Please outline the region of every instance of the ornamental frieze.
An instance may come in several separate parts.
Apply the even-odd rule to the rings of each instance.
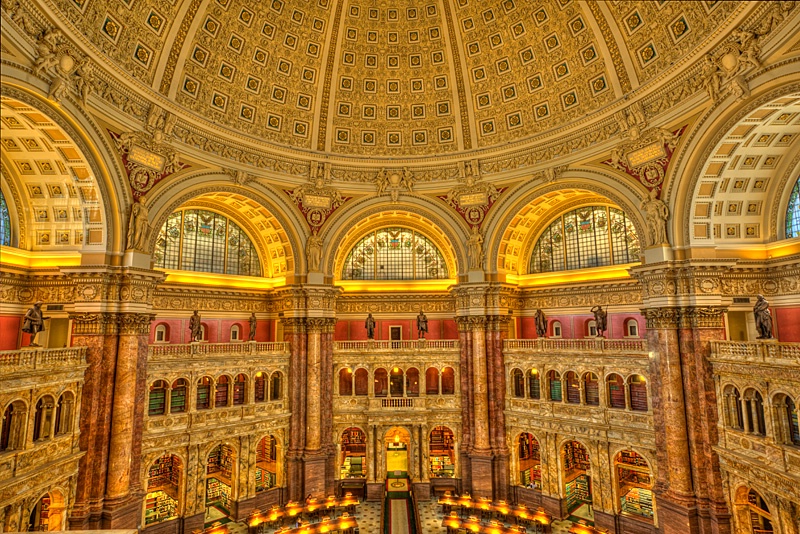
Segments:
[[[406,294],[398,295],[393,294],[389,295],[361,296],[343,296],[337,299],[336,306],[337,314],[393,313],[418,313],[421,308],[427,313],[455,313],[455,306],[453,300],[448,296],[430,294],[412,295]]]

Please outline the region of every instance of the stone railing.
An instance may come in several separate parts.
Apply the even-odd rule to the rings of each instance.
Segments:
[[[0,374],[6,374],[23,371],[40,370],[68,369],[73,367],[86,364],[86,347],[72,347],[70,348],[48,349],[25,349],[10,351],[0,351]]]
[[[526,339],[510,339],[504,340],[504,350],[515,349],[521,349],[539,352],[597,352],[627,354],[648,352],[647,341],[643,339],[607,339],[598,337],[585,339],[556,339],[548,338]]]
[[[252,355],[262,355],[266,354],[277,355],[283,353],[289,355],[289,342],[253,342],[209,343],[196,342],[188,344],[176,344],[154,345],[149,346],[149,357],[169,359],[199,356]]]
[[[711,341],[712,350],[711,359],[730,360],[739,362],[762,363],[777,365],[800,365],[800,343],[782,343],[775,341],[754,341],[750,342],[730,341]]]
[[[341,341],[334,342],[334,350],[345,351],[366,351],[409,350],[428,350],[459,349],[459,341],[455,339],[439,340],[432,340],[420,339],[418,340],[403,340],[399,341],[381,340]]]

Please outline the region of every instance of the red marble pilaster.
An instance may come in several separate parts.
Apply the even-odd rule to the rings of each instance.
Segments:
[[[473,419],[472,400],[472,338],[469,324],[465,318],[458,318],[457,322],[459,330],[460,358],[460,379],[462,414],[462,439],[460,445],[461,473],[463,488],[472,488],[472,471],[470,459],[472,447],[472,423]]]
[[[303,466],[302,457],[305,446],[305,380],[306,354],[305,319],[299,318],[283,318],[285,341],[289,343],[290,351],[290,361],[288,385],[290,416],[289,446],[286,454],[288,498],[297,501],[302,500],[305,495],[303,491]]]
[[[505,408],[506,379],[503,349],[503,340],[507,331],[508,317],[496,316],[489,320],[486,339],[489,388],[490,424],[490,439],[493,456],[493,483],[495,500],[509,500],[510,467],[509,452],[506,441]]]
[[[108,442],[111,425],[111,410],[113,402],[113,382],[117,351],[117,315],[109,313],[83,313],[70,316],[73,323],[72,346],[87,346],[87,367],[84,377],[80,409],[80,426],[79,448],[86,454],[80,459],[74,504],[69,519],[69,529],[74,530],[87,530],[99,527],[108,470]]]

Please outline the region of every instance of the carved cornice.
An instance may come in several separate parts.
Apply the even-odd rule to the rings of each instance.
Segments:
[[[307,331],[309,333],[332,333],[334,330],[336,322],[336,318],[307,318],[305,322]]]
[[[283,328],[285,333],[290,333],[301,334],[306,333],[306,318],[298,317],[284,317],[280,319]]]
[[[647,308],[640,310],[646,321],[646,328],[651,329],[703,328],[724,328],[724,315],[727,308],[721,307],[708,306],[704,307],[675,307]]]
[[[447,313],[454,314],[456,305],[450,295],[444,294],[418,294],[387,294],[365,295],[341,295],[336,302],[336,314],[389,313],[418,313],[421,308],[427,313]]]

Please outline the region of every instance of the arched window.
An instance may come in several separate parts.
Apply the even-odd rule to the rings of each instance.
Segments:
[[[420,374],[418,369],[412,367],[407,370],[406,375],[406,397],[419,397],[420,381]]]
[[[437,426],[430,432],[429,445],[429,459],[430,465],[429,476],[435,478],[453,478],[455,475],[455,459],[454,434],[450,428],[443,426]]]
[[[7,204],[2,191],[0,191],[0,245],[7,246],[11,246],[11,225],[10,216]]]
[[[148,412],[149,416],[165,415],[166,407],[166,401],[167,383],[163,380],[157,380],[151,385],[149,393]]]
[[[766,427],[764,417],[763,398],[760,392],[753,389],[749,389],[744,393],[745,404],[745,408],[747,412],[747,416],[749,423],[749,429],[753,434],[764,435]]]
[[[233,405],[243,405],[246,401],[246,389],[247,377],[243,374],[238,374],[235,379],[234,383],[233,394]]]
[[[355,395],[360,396],[365,396],[369,394],[368,387],[369,378],[369,374],[367,370],[363,368],[358,368],[355,373]]]
[[[258,256],[250,238],[237,224],[223,216],[211,211],[199,209],[187,209],[174,212],[163,225],[157,237],[154,253],[155,266],[161,268],[238,275],[261,276],[261,268]]]
[[[565,384],[567,393],[566,397],[567,403],[579,404],[581,393],[580,381],[577,374],[571,371],[565,375]]]
[[[585,404],[598,407],[600,398],[598,377],[594,373],[588,372],[583,377],[585,396]]]
[[[389,385],[388,380],[388,374],[386,370],[382,368],[377,368],[374,373],[374,395],[377,397],[386,397],[388,394]]]
[[[230,333],[230,341],[237,341],[241,340],[240,330],[240,326],[237,324],[231,326]]]
[[[270,401],[277,401],[282,399],[282,374],[280,371],[276,371],[271,375],[270,386]]]
[[[217,379],[215,391],[214,406],[216,408],[228,407],[228,399],[230,379],[227,376],[223,375]]]
[[[611,374],[606,377],[608,400],[608,406],[611,408],[626,409],[625,390],[624,379],[619,374]]]
[[[203,409],[209,409],[211,405],[211,389],[212,379],[208,377],[203,377],[198,380],[197,388],[196,409],[200,410]]]
[[[629,389],[631,409],[637,411],[648,411],[648,403],[646,383],[645,378],[639,375],[634,375],[629,378]]]
[[[411,229],[396,227],[390,227],[371,232],[358,241],[346,258],[342,273],[342,279],[371,280],[407,280],[446,279],[449,273],[442,254],[433,242],[425,236]]]
[[[63,435],[71,432],[74,414],[74,395],[70,392],[65,392],[60,397],[57,404],[56,409],[55,431],[56,435]]]
[[[167,325],[163,324],[156,325],[154,339],[156,343],[164,343],[169,341],[169,337],[168,332]]]
[[[551,326],[552,324],[552,337],[557,338],[561,338],[562,336],[562,326],[560,322],[561,321],[552,321]]]
[[[794,402],[788,395],[779,395],[775,400],[774,405],[777,411],[778,417],[776,433],[776,437],[780,437],[781,442],[789,445],[800,446],[800,426],[798,423],[798,413]]]
[[[740,393],[738,389],[731,385],[727,385],[724,390],[724,413],[727,426],[733,429],[740,430],[744,430],[744,420]]]
[[[549,386],[549,400],[558,402],[562,402],[562,386],[560,374],[554,370],[550,370],[547,375]]]
[[[519,398],[524,398],[525,396],[524,377],[522,371],[519,369],[513,369],[511,379],[514,397]]]
[[[37,402],[34,417],[33,441],[43,440],[51,437],[53,420],[54,399],[50,396],[44,396]]]
[[[438,369],[434,367],[431,367],[426,370],[426,395],[439,395],[439,373]]]
[[[617,454],[614,460],[620,506],[622,512],[644,518],[652,521],[654,516],[653,507],[654,496],[652,491],[653,479],[648,462],[639,454],[631,450],[623,450]]]
[[[627,337],[633,337],[638,338],[639,336],[638,322],[634,319],[628,319],[626,322],[626,333]]]
[[[597,337],[598,332],[597,329],[597,325],[595,320],[590,320],[587,324],[587,335],[590,337]]]
[[[750,514],[750,525],[754,533],[765,534],[773,532],[772,517],[765,501],[759,493],[751,489],[748,493],[747,497]]]
[[[351,396],[353,393],[353,374],[350,368],[344,368],[339,371],[339,395],[346,396]]]
[[[404,392],[403,389],[403,377],[404,375],[403,370],[398,367],[393,367],[390,373],[390,395],[393,397],[402,397]]]
[[[532,434],[524,432],[520,434],[518,441],[518,448],[520,477],[519,481],[520,485],[531,488],[537,488],[541,487],[541,461],[540,446],[538,441]]]
[[[629,263],[639,261],[640,244],[633,223],[624,212],[616,208],[605,206],[584,206],[571,211],[559,217],[544,230],[536,242],[530,262],[530,273],[537,273],[579,269]]]
[[[533,369],[528,372],[528,394],[530,399],[540,400],[541,396],[540,375],[537,369]]]
[[[0,422],[0,451],[23,449],[26,431],[27,410],[24,402],[17,400],[8,405],[4,411],[2,420]]]
[[[352,427],[344,430],[341,436],[341,451],[340,478],[362,478],[367,476],[367,464],[366,460],[367,446],[367,436],[362,430],[356,427]]]
[[[180,485],[182,473],[182,462],[176,455],[166,454],[155,461],[148,470],[147,491],[145,502],[145,525],[161,522],[178,517],[179,513],[179,505]]]
[[[262,402],[266,401],[267,397],[266,386],[266,380],[265,373],[259,371],[255,374],[254,389],[255,402]]]
[[[189,382],[185,379],[179,378],[172,384],[170,398],[170,413],[175,414],[180,413],[184,413],[187,409],[186,401]]]
[[[800,237],[800,178],[798,178],[791,192],[786,211],[786,238]]]
[[[455,373],[453,368],[449,367],[445,367],[442,372],[441,377],[441,385],[442,383],[441,392],[444,395],[451,395],[455,394]]]

